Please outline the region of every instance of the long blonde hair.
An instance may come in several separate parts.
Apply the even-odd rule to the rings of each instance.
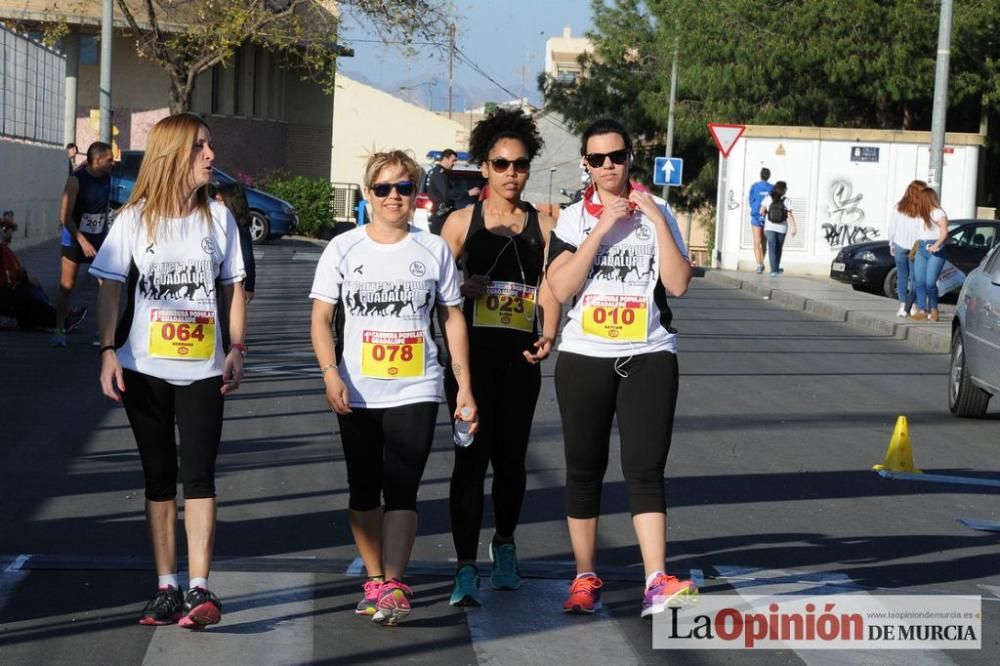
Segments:
[[[152,128],[134,189],[125,206],[136,206],[141,212],[141,220],[145,224],[149,241],[155,240],[164,218],[174,217],[184,212],[178,208],[189,194],[186,189],[192,166],[192,151],[200,127],[208,128],[207,123],[198,116],[188,113],[179,113],[162,119]],[[195,193],[195,210],[203,215],[207,223],[211,225],[211,215],[209,205],[208,186],[202,186]]]

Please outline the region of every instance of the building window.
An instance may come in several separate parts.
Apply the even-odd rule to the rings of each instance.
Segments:
[[[243,115],[244,107],[241,91],[241,85],[243,74],[242,63],[243,65],[242,50],[237,48],[233,61],[234,74],[233,78],[234,84],[233,89],[234,111],[234,115],[239,116]]]
[[[557,82],[561,84],[570,85],[577,83],[579,76],[579,72],[573,71],[560,71],[557,75]]]
[[[210,110],[212,114],[220,114],[221,86],[223,78],[220,64],[213,67],[211,75],[211,105]]]
[[[98,37],[94,35],[80,34],[80,56],[79,65],[95,66],[99,64],[99,56]]]

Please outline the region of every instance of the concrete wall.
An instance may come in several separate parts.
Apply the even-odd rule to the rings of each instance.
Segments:
[[[59,211],[60,198],[68,175],[65,151],[61,147],[43,146],[0,139],[0,184],[0,210],[13,210],[18,228],[10,245],[15,249],[40,242],[57,236],[60,232]]]
[[[419,163],[424,163],[427,151],[451,147],[457,150],[465,150],[466,129],[460,124],[338,73],[334,111],[331,179],[335,182],[361,183],[365,162],[371,153],[388,149],[411,150]],[[294,102],[289,98],[289,109]]]

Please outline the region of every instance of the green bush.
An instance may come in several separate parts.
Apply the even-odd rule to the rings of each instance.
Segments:
[[[319,237],[327,230],[332,229],[333,224],[331,203],[333,191],[331,183],[326,179],[320,178],[312,179],[301,176],[293,176],[284,171],[266,175],[259,180],[256,187],[288,202],[295,208],[299,220],[297,233],[308,236]]]

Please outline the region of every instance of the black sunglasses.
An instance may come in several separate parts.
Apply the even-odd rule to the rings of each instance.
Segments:
[[[370,188],[373,194],[379,198],[386,198],[394,188],[401,197],[408,197],[414,192],[414,183],[410,181],[402,181],[397,183],[378,183],[372,184]]]
[[[502,173],[506,173],[512,164],[516,172],[521,173],[527,173],[530,169],[530,160],[527,158],[519,158],[514,160],[510,160],[505,158],[498,158],[487,160],[495,171]]]
[[[610,158],[613,164],[618,165],[623,165],[629,156],[628,150],[624,148],[608,153],[589,153],[584,156],[587,163],[593,168],[598,168],[603,166],[606,158]]]

